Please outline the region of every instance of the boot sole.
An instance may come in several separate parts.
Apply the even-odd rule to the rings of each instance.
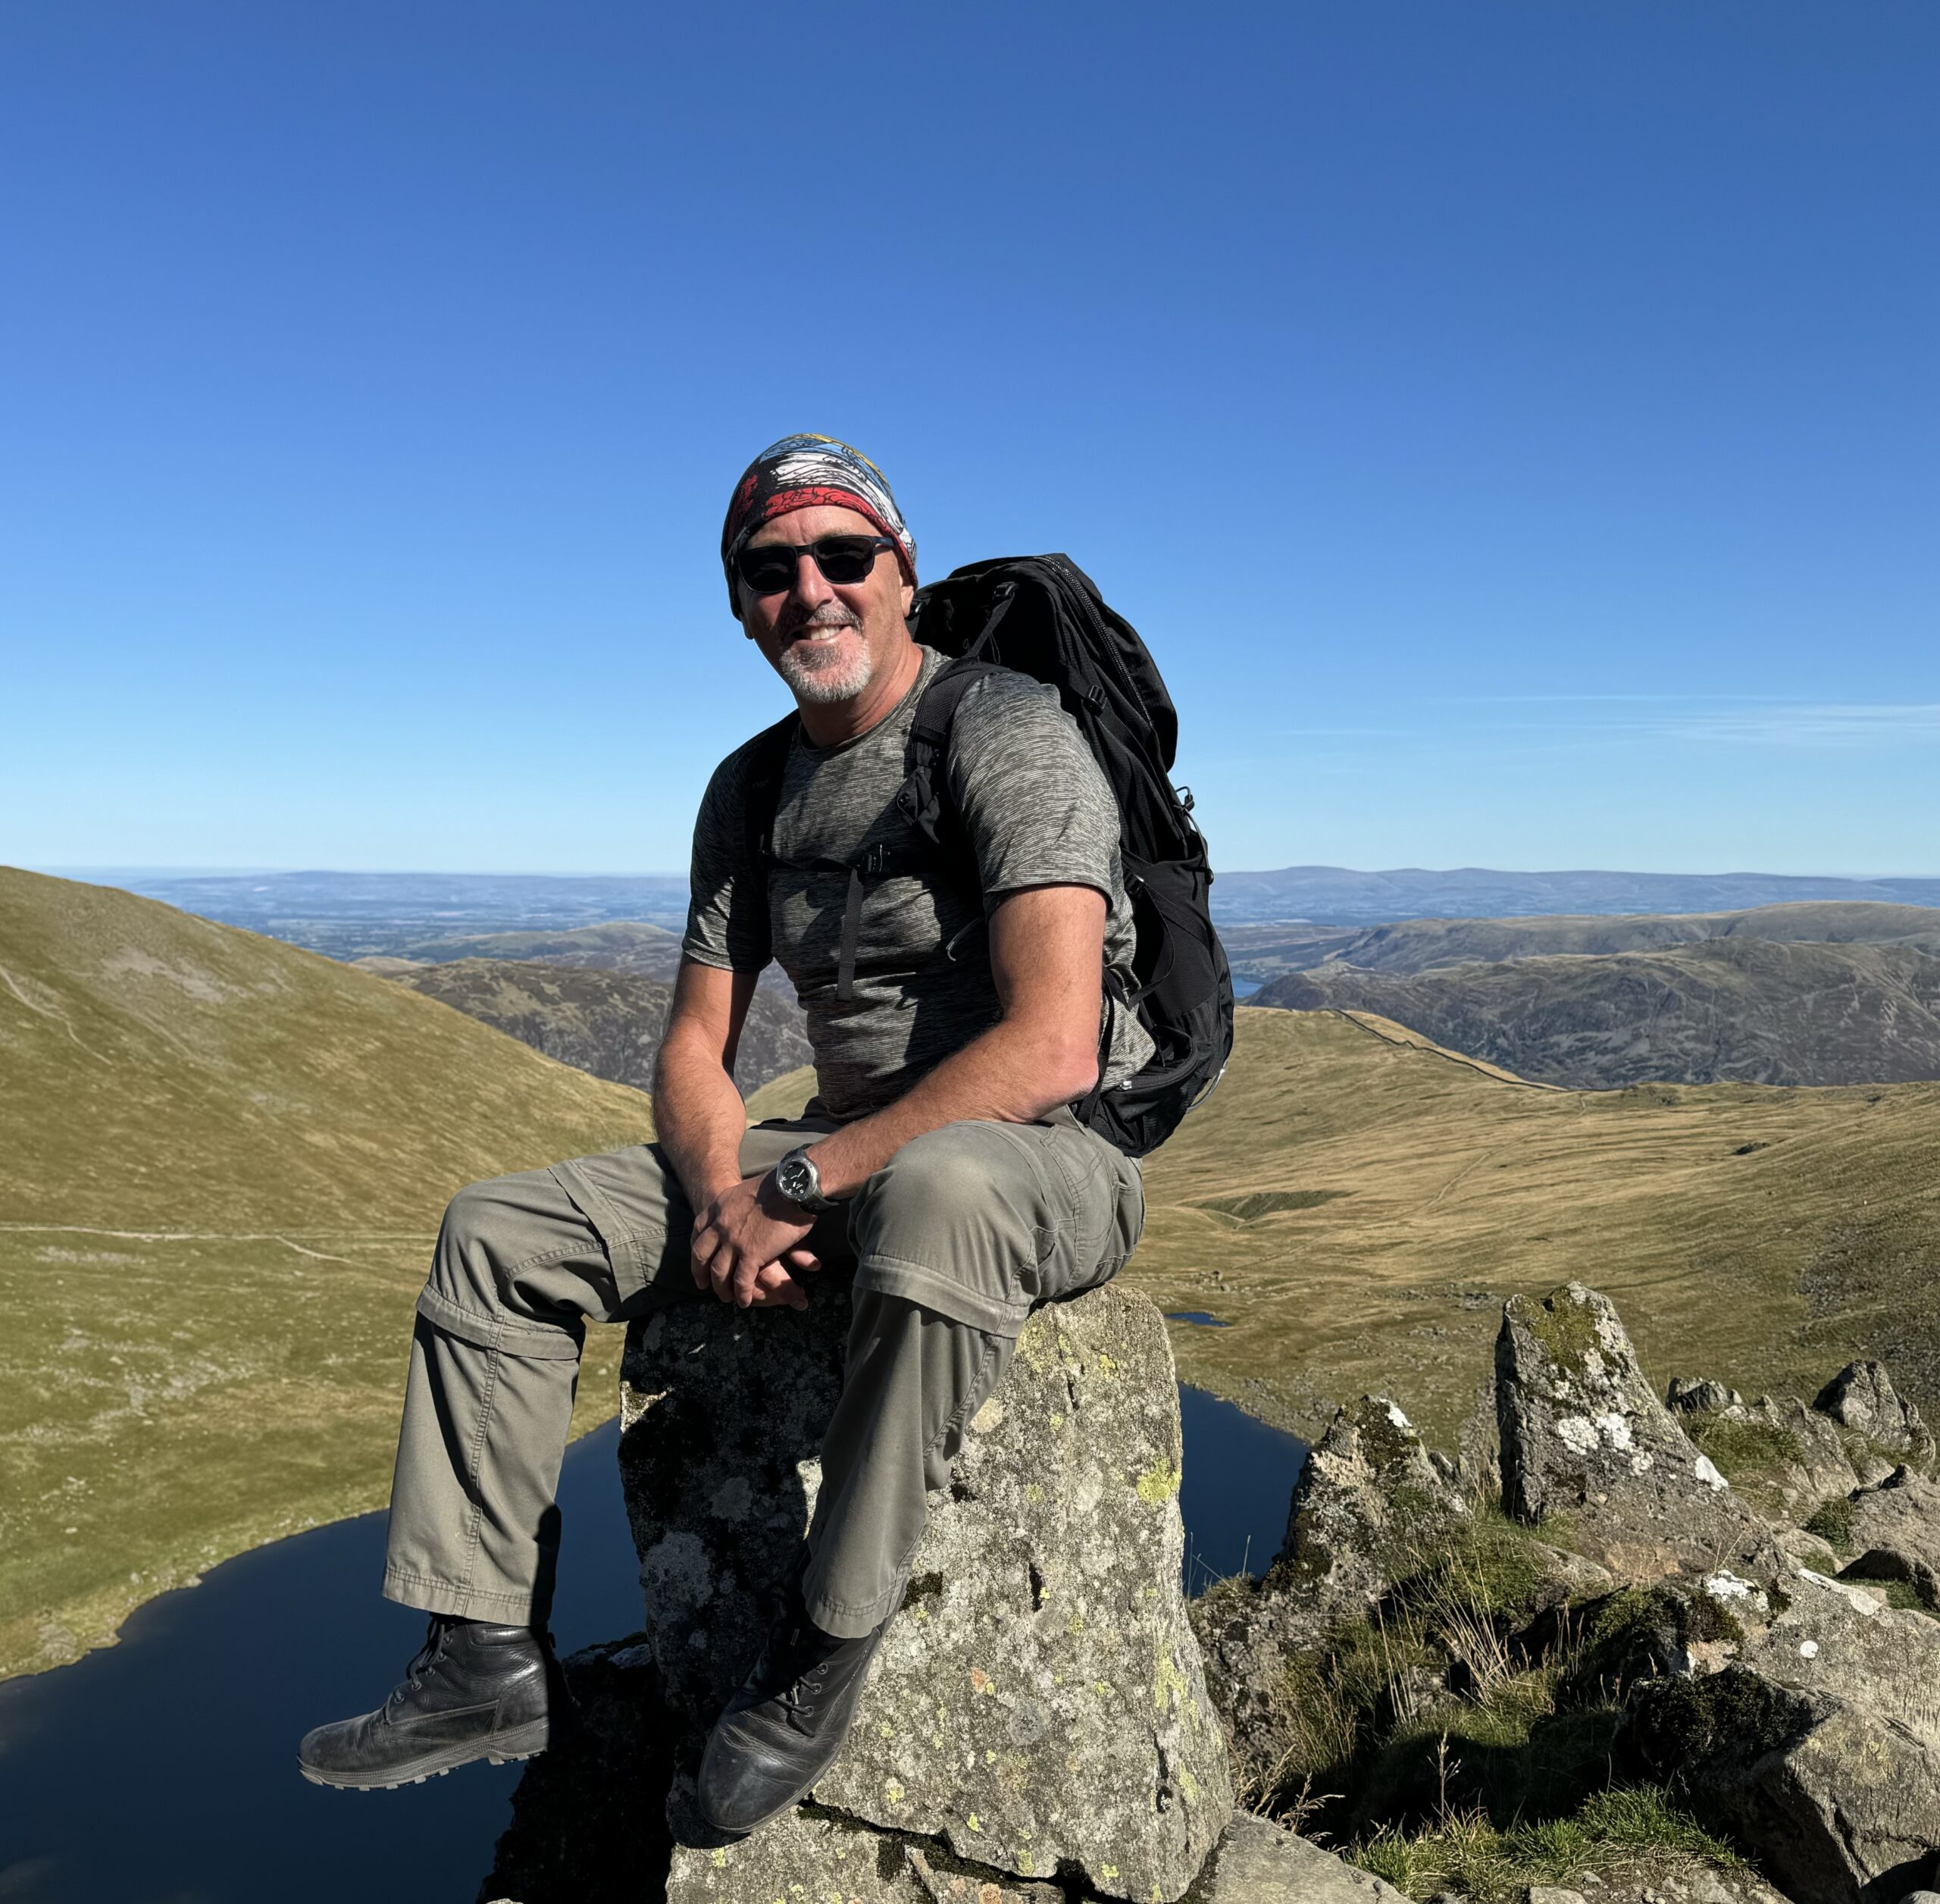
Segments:
[[[541,1718],[522,1727],[473,1743],[451,1746],[380,1772],[330,1771],[299,1762],[302,1776],[312,1783],[330,1788],[360,1790],[394,1790],[408,1785],[419,1784],[482,1758],[495,1765],[524,1762],[544,1752],[549,1743],[549,1721]]]

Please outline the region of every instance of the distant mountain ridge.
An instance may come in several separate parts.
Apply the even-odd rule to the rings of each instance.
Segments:
[[[1366,970],[1408,974],[1472,961],[1496,962],[1554,954],[1607,954],[1663,949],[1706,940],[1744,938],[1784,942],[1901,944],[1940,956],[1940,908],[1870,902],[1808,901],[1719,913],[1406,919],[1361,929],[1257,925],[1231,928],[1225,938],[1236,967],[1262,979],[1337,963]]]
[[[1910,943],[1831,943],[1742,935],[1718,936],[1663,948],[1611,953],[1563,953],[1372,971],[1337,960],[1272,980],[1248,1001],[1259,1006],[1370,1012],[1394,1020],[1439,1044],[1537,1081],[1579,1089],[1611,1089],[1648,1082],[1837,1085],[1940,1079],[1940,959]]]
[[[1860,879],[1790,876],[1748,872],[1690,875],[1601,871],[1515,872],[1480,868],[1360,872],[1333,866],[1306,866],[1267,872],[1219,872],[1212,888],[1213,915],[1219,922],[1296,919],[1325,925],[1363,925],[1421,917],[1497,917],[1565,914],[1627,914],[1716,912],[1804,900],[1869,901],[1940,906],[1940,878]]]
[[[640,973],[537,960],[469,958],[430,965],[381,958],[359,962],[366,968],[456,1008],[559,1061],[614,1082],[648,1090],[672,997],[671,985]],[[812,1060],[799,1008],[765,988],[756,991],[744,1023],[734,1075],[744,1095]]]

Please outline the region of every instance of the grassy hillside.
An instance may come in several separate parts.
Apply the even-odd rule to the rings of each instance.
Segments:
[[[1826,943],[1736,935],[1654,950],[1545,955],[1407,970],[1366,970],[1337,963],[1278,978],[1254,995],[1253,1005],[1367,1011],[1406,1024],[1435,1042],[1482,1057],[1532,1079],[1590,1090],[1652,1082],[1832,1085],[1940,1078],[1940,960],[1909,943]],[[1810,907],[1782,911],[1851,912],[1855,908]]]
[[[484,1022],[556,1060],[615,1082],[648,1089],[673,994],[671,984],[637,972],[530,960],[477,957],[426,966],[389,959],[362,961],[364,966]],[[737,1054],[736,1081],[746,1091],[809,1061],[811,1051],[796,1004],[761,988],[751,1000]]]
[[[8,1323],[0,1336],[0,1674],[58,1662],[108,1636],[130,1607],[217,1560],[278,1534],[381,1505],[386,1495],[411,1306],[446,1198],[465,1181],[639,1140],[649,1130],[640,1095],[564,1067],[441,1004],[330,960],[119,892],[0,869],[0,1275]],[[618,1332],[593,1332],[580,1426],[611,1411]]]
[[[1654,1085],[1592,1094],[1520,1083],[1367,1016],[1241,1009],[1236,1057],[1218,1091],[1148,1163],[1149,1229],[1129,1273],[1167,1309],[1209,1311],[1230,1328],[1174,1327],[1183,1374],[1291,1427],[1313,1429],[1332,1402],[1371,1389],[1391,1392],[1441,1436],[1451,1433],[1488,1368],[1501,1298],[1580,1277],[1613,1297],[1653,1370],[1715,1375],[1748,1392],[1787,1384],[1811,1389],[1849,1356],[1879,1354],[1926,1408],[1940,1399],[1940,1083],[1819,1090]]]

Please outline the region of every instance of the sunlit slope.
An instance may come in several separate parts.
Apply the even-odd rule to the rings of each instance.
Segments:
[[[649,1128],[643,1096],[559,1065],[446,1006],[327,959],[117,891],[0,869],[0,1673],[57,1661],[109,1633],[129,1607],[213,1561],[277,1533],[380,1505],[386,1497],[411,1306],[446,1198],[465,1181],[640,1140]],[[586,1426],[610,1408],[618,1332],[594,1331],[582,1393]]]
[[[1432,1048],[1396,1026],[1363,1015],[1241,1010],[1234,1059],[1215,1095],[1147,1164],[1149,1228],[1128,1273],[1170,1310],[1207,1311],[1231,1327],[1174,1326],[1183,1373],[1291,1426],[1313,1426],[1328,1403],[1371,1389],[1391,1392],[1442,1436],[1451,1432],[1488,1370],[1500,1297],[1580,1277],[1613,1296],[1653,1372],[1712,1373],[1747,1390],[1818,1382],[1851,1354],[1880,1354],[1929,1408],[1940,1392],[1940,1083],[1814,1089],[1648,1085],[1619,1092],[1575,1093],[1528,1085]]]

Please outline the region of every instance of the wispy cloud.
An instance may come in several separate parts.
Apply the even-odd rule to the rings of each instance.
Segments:
[[[1767,703],[1666,713],[1657,719],[1624,724],[1636,732],[1654,734],[1666,738],[1754,746],[1858,749],[1940,743],[1940,703]]]
[[[1281,731],[1284,738],[1353,740],[1410,737],[1426,741],[1473,739],[1484,732],[1535,750],[1651,740],[1761,747],[1855,750],[1940,744],[1940,702],[1833,702],[1802,698],[1716,694],[1548,694],[1453,697],[1438,709],[1423,707],[1419,724],[1401,728],[1310,727]],[[1463,709],[1459,728],[1451,733],[1444,711],[1451,706]]]

